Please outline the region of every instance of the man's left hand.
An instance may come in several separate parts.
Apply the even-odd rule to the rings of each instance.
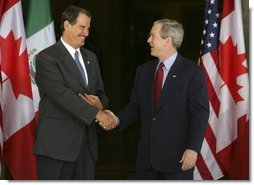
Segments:
[[[84,100],[90,104],[94,106],[99,110],[103,110],[103,106],[99,98],[97,97],[99,96],[84,94],[83,95],[81,94],[78,95]]]
[[[186,149],[183,154],[182,159],[181,158],[180,163],[182,163],[182,170],[184,171],[192,169],[195,165],[197,158],[198,155],[196,151],[190,149]]]

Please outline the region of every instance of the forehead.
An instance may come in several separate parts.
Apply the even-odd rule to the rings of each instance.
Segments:
[[[151,29],[151,33],[155,33],[153,34],[159,33],[161,28],[161,24],[156,24],[154,25],[153,25]]]
[[[87,15],[83,13],[79,13],[78,17],[77,18],[77,23],[82,24],[90,24],[91,18],[87,16]]]

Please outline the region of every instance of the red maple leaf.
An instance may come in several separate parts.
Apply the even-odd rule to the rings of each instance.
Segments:
[[[19,55],[20,47],[22,39],[22,37],[21,37],[16,40],[15,40],[13,32],[11,31],[5,39],[4,38],[0,36],[2,64],[2,70],[8,77],[11,83],[14,95],[17,99],[19,94],[22,94],[31,98],[32,100],[32,94],[30,81],[29,70],[28,61],[27,50],[25,49],[21,55]]]
[[[234,46],[234,45],[230,36],[229,38],[224,44],[220,43],[220,70],[221,77],[228,87],[231,94],[233,98],[236,103],[243,100],[243,98],[239,95],[238,91],[243,86],[238,85],[237,82],[237,77],[240,75],[248,72],[248,70],[243,64],[243,63],[246,58],[246,53],[238,55],[237,52],[237,46]]]

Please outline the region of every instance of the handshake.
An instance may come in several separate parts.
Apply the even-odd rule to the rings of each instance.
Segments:
[[[91,105],[96,107],[99,111],[96,116],[96,120],[103,129],[108,131],[113,129],[119,125],[119,120],[117,116],[115,116],[115,114],[109,110],[103,110],[103,105],[102,105],[100,100],[97,96],[84,94],[85,95],[79,94],[80,97],[85,101]]]
[[[96,121],[100,123],[98,124],[105,130],[111,130],[118,126],[119,124],[119,120],[114,114],[114,113],[109,110],[106,110],[102,111],[100,109],[96,116]]]

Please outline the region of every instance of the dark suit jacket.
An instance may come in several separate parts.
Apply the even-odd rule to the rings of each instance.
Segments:
[[[208,119],[209,111],[209,106],[204,71],[192,62],[185,59],[178,55],[169,72],[163,87],[157,111],[154,110],[153,95],[153,85],[156,68],[158,60],[151,61],[142,65],[137,68],[135,80],[128,105],[118,114],[120,120],[119,131],[123,131],[132,123],[139,118],[141,119],[141,124],[137,157],[137,168],[142,169],[148,169],[151,165],[156,170],[164,172],[177,172],[182,171],[180,161],[185,149],[191,149],[199,152],[201,147]]]
[[[39,89],[41,100],[39,106],[39,114],[36,131],[36,137],[34,153],[65,161],[74,161],[78,156],[84,135],[88,136],[91,152],[96,162],[97,158],[97,141],[95,124],[93,122],[98,110],[81,99],[78,95],[78,93],[84,93],[96,95],[99,97],[104,107],[107,107],[108,99],[105,94],[98,63],[95,54],[88,50],[80,47],[80,49],[86,68],[88,75],[88,87],[86,88],[81,75],[71,55],[64,46],[60,40],[57,43],[42,51],[38,55],[36,59],[36,74],[35,79]]]

